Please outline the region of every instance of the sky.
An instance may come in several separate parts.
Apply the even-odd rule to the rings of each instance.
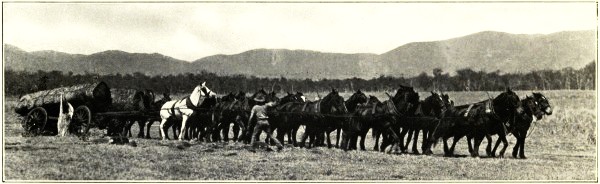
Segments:
[[[120,50],[134,53],[159,53],[182,60],[191,61],[215,54],[235,54],[257,48],[314,50],[324,52],[349,53],[370,53],[381,54],[407,43],[414,42],[444,40],[484,31],[497,31],[518,34],[545,34],[573,30],[591,30],[597,28],[596,2],[546,3],[541,2],[529,3],[388,3],[121,3],[9,3],[3,2],[3,43],[16,46],[26,51],[52,50],[74,54],[91,54],[107,50]]]

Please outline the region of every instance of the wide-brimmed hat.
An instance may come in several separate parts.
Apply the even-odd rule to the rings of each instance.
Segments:
[[[263,96],[258,96],[254,98],[254,101],[259,102],[264,102],[265,101],[265,97]]]

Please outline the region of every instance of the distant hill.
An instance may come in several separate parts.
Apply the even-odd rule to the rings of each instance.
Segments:
[[[380,55],[378,61],[383,62],[386,69],[385,74],[390,75],[395,75],[402,73],[409,75],[416,75],[423,71],[430,73],[437,66],[445,71],[452,71],[463,68],[471,68],[477,71],[479,70],[494,71],[498,70],[511,73],[545,69],[558,69],[566,67],[581,68],[596,58],[596,31],[574,31],[562,32],[546,35],[521,35],[487,31],[466,36],[442,41],[413,43],[407,44]]]
[[[112,50],[96,53],[89,55],[70,54],[53,51],[44,51],[26,52],[14,46],[5,44],[4,61],[4,65],[5,69],[35,71],[40,70],[49,71],[54,70],[68,72],[70,71],[76,74],[81,74],[86,72],[104,74],[131,74],[137,72],[143,73],[147,75],[161,75],[176,74],[191,71],[188,67],[190,62],[179,60],[159,54],[127,53],[127,52]]]
[[[378,55],[372,54],[351,54],[325,53],[313,51],[303,50],[267,49],[256,49],[233,55],[218,55],[206,57],[193,62],[194,68],[201,68],[219,74],[239,74],[252,75],[262,77],[276,77],[283,76],[287,78],[310,78],[314,79],[329,78],[350,78],[354,76],[366,77],[370,76],[374,76],[373,63]]]
[[[441,68],[447,72],[453,72],[458,69],[467,68],[478,70],[510,72],[525,72],[544,69],[558,69],[566,67],[581,68],[596,58],[596,31],[568,31],[544,35],[526,35],[487,31],[442,41],[408,43],[380,55],[364,53],[349,54],[337,53],[328,53],[304,50],[270,49],[257,49],[231,55],[213,55],[190,62],[179,60],[159,54],[130,53],[112,50],[89,55],[71,54],[53,51],[41,51],[27,52],[8,44],[4,44],[4,69],[33,71],[42,70],[71,71],[75,73],[89,73],[112,74],[118,73],[125,74],[139,72],[149,75],[163,75],[205,71],[226,75],[242,74],[263,77],[275,77],[320,79],[324,78],[335,79],[356,77],[363,78],[373,78],[381,75],[400,76],[413,76],[423,72],[431,73],[434,68]]]

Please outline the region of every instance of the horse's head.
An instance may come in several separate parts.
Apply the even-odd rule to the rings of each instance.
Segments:
[[[441,93],[443,94],[441,96],[444,103],[445,108],[446,106],[446,111],[453,111],[454,109],[454,103],[451,99],[450,101],[449,95]]]
[[[536,119],[542,119],[545,112],[543,112],[541,107],[539,103],[536,101],[535,97],[526,96],[526,98],[521,101],[522,103],[523,109],[523,113],[528,116],[535,116]]]
[[[423,102],[429,106],[433,112],[435,114],[428,114],[430,115],[439,116],[443,115],[441,114],[446,111],[446,105],[443,100],[441,95],[440,95],[436,92],[431,91],[431,95],[424,100]]]
[[[296,94],[290,93],[288,92],[286,96],[282,98],[281,97],[280,103],[282,104],[290,102],[304,102],[304,101],[301,97],[303,96],[299,96]]]
[[[299,92],[296,92],[295,96],[301,100],[301,102],[306,102],[307,101],[306,98],[303,93]]]
[[[546,115],[551,115],[552,113],[552,108],[548,100],[545,96],[540,93],[533,93],[533,97],[534,97],[537,104]]]
[[[393,98],[392,96],[392,100],[400,112],[403,113],[407,112],[410,108],[416,107],[416,106],[419,102],[419,97],[418,93],[414,91],[413,87],[402,86],[402,84]]]
[[[522,113],[523,109],[521,105],[521,102],[518,95],[509,88],[507,88],[505,92],[502,93],[495,98],[493,100],[495,110],[496,109],[501,110],[498,113],[508,114],[512,112]]]
[[[239,91],[237,95],[235,97],[237,100],[242,101],[246,99],[246,93],[242,91]]]
[[[201,103],[204,103],[202,99],[213,99],[216,105],[216,93],[215,93],[209,89],[206,85],[206,82],[203,82],[202,84],[195,87],[191,95],[190,96],[190,100],[197,106],[201,104]]]
[[[382,102],[376,97],[372,95],[369,95],[369,97],[366,103],[369,105],[378,104]]]
[[[231,92],[230,93],[222,97],[221,96],[221,101],[225,102],[229,102],[237,100],[236,99],[236,95]]]
[[[345,105],[343,97],[341,97],[336,89],[332,88],[332,91],[322,99],[321,106],[323,107],[322,110],[326,113],[348,113],[348,110]]]
[[[358,90],[345,102],[347,107],[349,111],[354,111],[357,105],[366,103],[368,101],[368,97],[360,90]]]
[[[152,104],[155,100],[156,96],[153,91],[149,89],[145,89],[144,92],[144,100],[147,106],[153,105]]]
[[[196,87],[196,89],[198,89],[201,95],[205,97],[215,97],[216,95],[216,93],[212,91],[206,86],[206,82],[203,82],[201,85]]]
[[[273,90],[272,92],[267,94],[266,99],[267,104],[269,102],[275,102],[275,104],[278,104],[279,103],[281,99],[277,97],[275,92]]]
[[[166,102],[166,101],[170,101],[171,100],[170,93],[169,92],[165,92],[164,94],[163,92],[163,99],[162,100]]]

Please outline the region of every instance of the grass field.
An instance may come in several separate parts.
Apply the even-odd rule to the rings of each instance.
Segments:
[[[433,148],[434,155],[430,156],[408,154],[391,155],[373,151],[351,151],[347,152],[337,149],[318,148],[310,149],[301,149],[288,146],[281,152],[258,151],[254,153],[248,151],[246,145],[239,143],[213,143],[193,142],[186,144],[175,141],[159,141],[157,122],[152,132],[153,139],[134,139],[138,146],[108,144],[108,139],[98,136],[103,133],[98,130],[93,131],[95,136],[84,142],[72,137],[21,137],[20,120],[13,111],[16,98],[8,97],[4,103],[4,155],[3,180],[201,180],[228,180],[232,179],[253,180],[442,180],[586,180],[597,181],[596,91],[543,91],[554,109],[554,114],[538,122],[526,143],[527,160],[509,158],[516,139],[510,136],[509,141],[510,145],[504,159],[492,158],[469,158],[464,139],[458,144],[457,153],[464,156],[450,158],[442,157],[442,145]],[[484,92],[448,92],[457,105],[484,100],[488,95]],[[383,100],[388,98],[381,92],[367,92]],[[373,142],[370,138],[367,142],[367,149],[372,149]],[[517,92],[523,98],[529,92]],[[306,94],[309,99],[313,99],[316,94]],[[347,99],[352,94],[344,92],[343,96]],[[420,93],[421,99],[429,95],[426,93]],[[479,154],[486,155],[482,147]],[[499,92],[490,92],[494,97]]]

